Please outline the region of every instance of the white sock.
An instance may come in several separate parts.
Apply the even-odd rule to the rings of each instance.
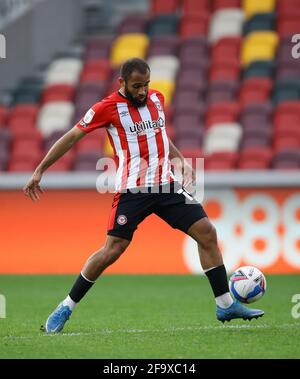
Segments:
[[[68,295],[64,301],[63,300],[63,305],[66,306],[68,306],[71,310],[72,312],[75,307],[77,303],[76,303],[71,299],[69,295]]]
[[[224,294],[215,298],[216,302],[217,305],[222,308],[229,308],[233,303],[234,302],[229,292],[228,292]]]

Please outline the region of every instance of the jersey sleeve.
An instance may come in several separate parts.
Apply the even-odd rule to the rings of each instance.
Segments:
[[[110,112],[108,111],[108,107],[106,101],[102,101],[95,104],[88,110],[84,116],[76,125],[81,130],[86,133],[89,133],[94,130],[100,128],[108,126],[111,122]]]

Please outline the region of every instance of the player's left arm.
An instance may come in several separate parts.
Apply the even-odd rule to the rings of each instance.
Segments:
[[[174,167],[176,172],[178,170],[179,173],[181,173],[183,179],[183,183],[182,183],[184,187],[188,188],[188,186],[195,182],[196,176],[195,170],[193,168],[178,149],[176,147],[170,139],[169,140],[169,157],[171,161],[171,163]]]

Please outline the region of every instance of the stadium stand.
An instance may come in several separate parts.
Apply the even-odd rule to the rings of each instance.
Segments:
[[[152,71],[151,86],[161,91],[165,95],[166,116],[171,138],[187,157],[205,156],[207,170],[258,169],[298,169],[300,164],[299,156],[300,138],[299,126],[300,116],[300,62],[291,56],[292,47],[291,36],[299,31],[300,13],[298,0],[193,0],[151,0],[148,13],[126,14],[114,28],[114,35],[93,34],[103,16],[99,7],[93,17],[87,8],[84,41],[81,52],[65,52],[50,62],[43,76],[24,78],[12,92],[12,101],[9,107],[0,105],[0,171],[31,171],[37,162],[55,141],[78,121],[91,105],[118,87],[119,66],[125,59],[135,56],[147,59]],[[99,157],[112,154],[105,131],[97,131],[79,142],[74,152],[69,153],[52,167],[53,171],[80,170],[95,170],[95,163]]]

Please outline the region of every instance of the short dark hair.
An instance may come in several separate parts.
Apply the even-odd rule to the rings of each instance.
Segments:
[[[120,71],[120,76],[127,81],[132,73],[133,71],[137,71],[142,74],[146,74],[148,70],[150,73],[150,68],[146,61],[140,58],[132,58],[127,60],[122,64]]]

